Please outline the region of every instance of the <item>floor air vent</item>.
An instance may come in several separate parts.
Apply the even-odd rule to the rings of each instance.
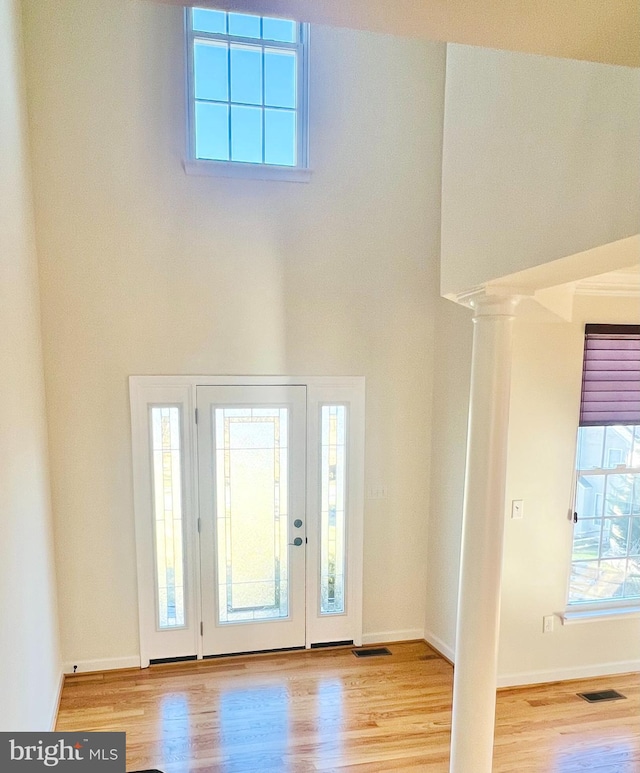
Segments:
[[[372,657],[383,656],[392,654],[388,648],[384,647],[378,648],[368,648],[364,649],[352,650],[354,655],[359,658]]]
[[[191,656],[186,656],[170,658],[162,658],[150,659],[150,665],[155,665],[170,664],[198,660],[196,655]],[[146,773],[143,771],[139,773]]]
[[[595,692],[580,693],[577,695],[586,701],[591,703],[624,699],[627,697],[614,690],[604,690]]]

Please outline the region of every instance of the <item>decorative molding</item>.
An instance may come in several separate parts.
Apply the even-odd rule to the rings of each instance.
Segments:
[[[565,287],[571,295],[615,297],[640,298],[640,265],[627,268],[615,270],[577,280],[555,284],[544,284],[540,287],[533,287],[528,283],[520,284],[499,284],[500,280],[495,280],[491,283],[475,287],[456,294],[450,294],[445,296],[461,305],[473,309],[477,309],[484,299],[506,299],[510,297],[521,299],[531,297],[535,298],[538,293]]]
[[[627,269],[627,270],[612,271],[606,274],[577,281],[574,286],[575,295],[640,298],[640,270]]]
[[[425,635],[424,638],[426,643],[453,666],[455,662],[455,655],[454,648],[439,637],[430,631],[425,631]]]
[[[516,288],[497,285],[481,285],[450,296],[448,297],[461,305],[474,309],[486,299],[502,299],[507,297],[525,295],[530,295],[532,291],[521,288]]]
[[[523,287],[490,285],[476,287],[450,297],[454,301],[461,305],[474,310],[476,316],[514,316],[516,308],[521,299],[533,295],[532,289]]]
[[[112,658],[89,660],[84,660],[70,661],[63,664],[63,673],[71,675],[74,673],[74,666],[77,666],[75,673],[80,673],[95,672],[122,669],[141,668],[141,662],[139,654],[126,657]]]
[[[424,629],[406,629],[404,630],[386,631],[367,634],[363,634],[362,639],[362,645],[368,645],[382,643],[417,640],[424,639]]]
[[[58,682],[58,685],[54,699],[52,711],[49,723],[49,728],[51,732],[55,731],[62,695],[62,691],[64,686],[65,674],[61,671]]]
[[[518,687],[536,684],[590,678],[635,672],[640,671],[640,660],[631,660],[607,663],[595,664],[587,666],[570,667],[551,670],[543,670],[499,675],[497,681],[497,689],[512,687]]]

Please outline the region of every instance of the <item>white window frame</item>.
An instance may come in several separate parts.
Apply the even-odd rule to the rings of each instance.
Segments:
[[[192,24],[192,7],[186,7],[184,17],[186,46],[187,144],[184,166],[185,172],[192,175],[232,177],[259,180],[274,180],[294,182],[308,182],[312,176],[309,166],[309,24],[299,23],[299,41],[295,44],[264,41],[253,38],[246,38],[232,35],[194,31]],[[283,166],[261,163],[251,163],[235,161],[222,161],[197,158],[195,150],[195,88],[194,65],[194,43],[195,39],[205,39],[240,43],[258,48],[291,48],[297,51],[297,93],[296,97],[298,162],[296,166]]]
[[[198,509],[198,455],[195,412],[197,386],[258,386],[301,385],[307,387],[307,432],[306,515],[307,536],[306,589],[306,648],[330,642],[352,641],[356,647],[362,645],[364,491],[365,377],[253,376],[207,376],[133,376],[129,377],[131,409],[140,645],[141,668],[148,666],[150,659],[195,656],[200,660],[203,656],[201,632],[201,597],[197,564],[199,560]],[[155,555],[153,548],[152,470],[149,449],[149,406],[160,404],[179,405],[182,411],[184,524],[185,536],[185,573],[187,588],[185,611],[186,625],[178,629],[159,629],[156,623]],[[345,614],[320,615],[320,589],[318,579],[320,555],[320,407],[324,404],[339,404],[348,406],[349,433],[347,439],[347,493],[348,511],[345,540],[347,552]]]
[[[573,554],[576,523],[572,523],[571,552],[569,558],[569,571],[567,579],[566,597],[567,601],[564,612],[560,616],[563,624],[592,622],[623,617],[640,617],[640,597],[625,597],[617,599],[607,599],[600,601],[569,602],[571,582],[571,576],[573,569]],[[640,475],[640,469],[626,466],[604,467],[582,470],[577,469],[579,449],[579,429],[576,438],[576,452],[574,466],[574,480],[571,511],[575,513],[578,481],[581,474],[593,474],[606,476],[620,474]],[[602,511],[601,518],[604,527],[605,515]],[[595,494],[602,497],[602,494]]]

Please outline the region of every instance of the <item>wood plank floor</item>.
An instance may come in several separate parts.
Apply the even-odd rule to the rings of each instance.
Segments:
[[[447,773],[452,685],[452,667],[421,642],[388,645],[393,655],[368,659],[356,659],[349,649],[318,650],[212,660],[66,678],[56,729],[127,731],[127,771],[156,768],[169,773],[205,771],[225,773],[305,773],[313,771],[408,771]],[[493,773],[640,773],[640,674],[634,674],[499,691]],[[612,688],[624,693],[626,700],[590,705],[576,696],[576,692]]]

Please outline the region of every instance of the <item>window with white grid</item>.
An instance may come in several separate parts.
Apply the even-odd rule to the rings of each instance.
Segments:
[[[269,169],[278,177],[278,170],[286,172],[307,169],[307,26],[291,20],[197,8],[187,9],[187,32],[189,88],[189,161],[202,169],[232,171],[241,168],[250,177],[252,171]]]
[[[640,604],[640,325],[586,325],[580,422],[578,434],[572,565],[569,593],[569,607]]]

